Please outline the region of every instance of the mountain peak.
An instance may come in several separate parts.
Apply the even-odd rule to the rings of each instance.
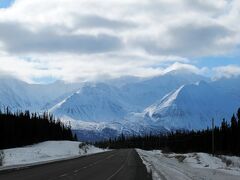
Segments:
[[[234,96],[232,91],[225,91],[226,87],[222,86],[222,89],[219,89],[213,82],[209,83],[204,81],[199,82],[194,84],[190,84],[183,86],[164,97],[160,102],[153,105],[148,108],[144,111],[146,120],[151,120],[156,123],[159,123],[168,129],[198,129],[207,128],[210,124],[213,117],[216,119],[216,125],[220,125],[221,118],[230,118],[234,110],[238,108],[239,104],[240,97]],[[237,93],[237,89],[233,92]]]
[[[196,73],[186,68],[187,69],[182,68],[181,69],[177,69],[169,71],[168,70],[165,74],[177,75],[180,74],[184,75],[187,74],[188,75],[189,74],[193,74],[200,75]]]

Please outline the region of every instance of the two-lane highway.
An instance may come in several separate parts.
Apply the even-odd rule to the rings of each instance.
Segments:
[[[147,173],[146,167],[143,164],[137,152],[133,149],[124,149],[122,150],[116,150],[97,154],[64,161],[35,166],[26,169],[0,172],[0,180],[59,180],[57,179],[64,180],[146,180],[151,179],[151,175]]]

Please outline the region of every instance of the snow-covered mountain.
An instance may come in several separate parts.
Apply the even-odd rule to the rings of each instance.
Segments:
[[[211,127],[211,121],[213,117],[218,126],[221,122],[223,118],[229,119],[232,115],[240,106],[240,92],[239,90],[240,86],[239,79],[224,79],[209,83],[202,81],[195,84],[184,85],[179,88],[175,91],[171,92],[158,102],[155,103],[144,110],[144,120],[151,121],[164,127],[168,129],[200,129],[208,127]]]
[[[81,89],[65,99],[61,102],[54,106],[51,110],[54,114],[60,117],[67,116],[74,119],[86,121],[96,121],[100,122],[107,121],[123,120],[128,114],[132,112],[141,111],[149,105],[150,105],[156,101],[156,99],[162,98],[165,94],[177,88],[181,85],[195,82],[199,80],[204,79],[203,77],[189,72],[179,72],[175,71],[161,76],[141,81],[137,80],[133,83],[128,83],[122,86],[110,86],[109,83],[104,83],[88,84],[82,87]],[[187,78],[190,76],[192,78]]]
[[[85,86],[62,101],[49,110],[51,112],[59,117],[69,117],[73,119],[85,121],[103,122],[108,121],[119,121],[123,119],[127,114],[129,110],[127,104],[123,102],[120,94],[116,88],[107,85],[102,83],[98,84],[90,85]]]
[[[45,85],[35,84],[29,84],[14,78],[4,76],[0,77],[0,105],[9,107],[13,110],[27,110],[40,112],[44,110],[48,110],[56,116],[61,118],[66,123],[71,122],[72,127],[82,140],[94,140],[117,136],[122,133],[127,134],[135,134],[156,133],[165,132],[171,129],[198,129],[205,128],[210,125],[211,119],[214,117],[218,125],[223,118],[229,118],[236,110],[240,105],[240,78],[236,77],[212,81],[207,78],[185,70],[180,70],[176,71],[172,71],[160,76],[144,79],[133,77],[126,77],[115,80],[109,80],[104,82],[68,83],[58,81],[54,83]]]
[[[4,106],[9,108],[14,111],[17,110],[24,110],[37,111],[48,110],[48,108],[54,105],[71,93],[77,90],[82,84],[67,84],[63,82],[59,81],[51,84],[29,84],[25,82],[15,78],[8,76],[0,76],[0,107],[3,108]]]
[[[131,83],[127,84],[121,88],[121,91],[125,93],[125,97],[128,102],[137,108],[140,113],[143,110],[148,106],[149,106],[158,100],[162,98],[168,93],[178,88],[182,85],[193,83],[203,80],[209,81],[208,80],[208,78],[202,76],[191,72],[192,71],[178,70],[174,70],[160,76],[155,77],[151,78],[141,81],[135,83]]]
[[[32,102],[35,100],[30,100],[30,98],[28,88],[28,84],[18,80],[10,77],[4,76],[5,77],[0,77],[0,107],[5,106],[7,106],[13,109],[21,109],[27,107],[31,107],[35,106],[35,103]]]
[[[65,99],[50,109],[51,112],[62,119],[72,122],[72,127],[78,131],[79,136],[83,139],[107,138],[110,136],[116,136],[122,133],[127,134],[141,134],[153,132],[157,133],[166,131],[165,127],[158,124],[155,124],[150,121],[146,121],[141,118],[142,111],[148,106],[160,99],[166,94],[178,88],[179,86],[203,80],[209,81],[204,77],[188,71],[172,71],[161,76],[145,79],[135,79],[135,81],[126,81],[127,83],[116,84],[116,82],[111,85],[108,81],[107,83],[87,84],[75,93]]]

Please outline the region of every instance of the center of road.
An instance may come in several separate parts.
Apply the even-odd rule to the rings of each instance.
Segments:
[[[74,174],[72,175],[75,175],[80,171],[91,167],[98,164],[98,163],[102,163],[101,162],[109,159],[115,156],[117,154],[115,153],[111,155],[110,155],[103,159],[101,159],[90,164],[86,166],[84,166],[80,168],[73,171]],[[62,178],[71,174],[63,174],[59,176],[58,177],[58,178]]]
[[[131,152],[130,150],[128,153],[128,155],[126,159],[119,169],[113,174],[108,178],[106,179],[109,180],[111,179],[120,172],[124,167],[126,162],[128,162],[129,156]]]
[[[0,177],[1,180],[55,180],[59,179],[64,180],[77,180],[81,179],[88,180],[150,180],[152,176],[148,174],[146,168],[136,151],[132,149],[120,149],[92,155],[87,156],[69,160],[61,161],[56,162],[42,165],[33,166],[26,169],[17,170],[1,172]]]

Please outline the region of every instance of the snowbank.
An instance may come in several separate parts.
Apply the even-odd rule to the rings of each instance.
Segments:
[[[197,179],[212,180],[216,179],[217,180],[223,180],[227,179],[231,180],[240,179],[240,157],[220,156],[214,157],[206,153],[200,153],[178,154],[172,153],[168,154],[164,154],[159,150],[150,151],[146,151],[138,149],[137,151],[142,159],[147,168],[150,173],[151,171],[154,180],[169,180],[173,179],[178,180]]]
[[[3,150],[4,154],[3,165],[4,166],[24,165],[29,164],[43,162],[56,160],[60,159],[71,158],[83,155],[93,154],[94,153],[102,152],[105,150],[97,148],[91,145],[82,145],[81,147],[82,142],[66,141],[47,141],[37,144],[20,148],[7,149]],[[79,147],[80,144],[80,148]]]

